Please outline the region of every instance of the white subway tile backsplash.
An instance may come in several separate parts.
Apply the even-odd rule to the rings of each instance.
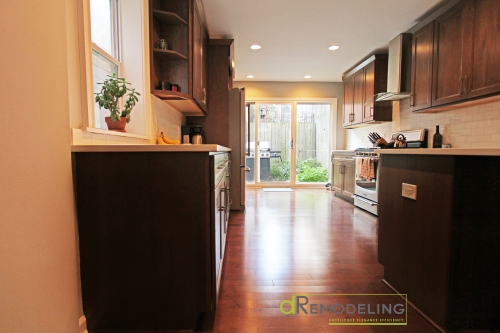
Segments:
[[[381,134],[386,132],[388,137],[393,132],[405,130],[420,129],[424,128],[428,129],[429,145],[432,146],[432,138],[435,132],[436,125],[440,125],[440,131],[443,136],[443,143],[452,144],[452,148],[491,147],[500,147],[500,102],[495,102],[479,106],[459,107],[453,110],[434,113],[412,113],[409,109],[409,100],[407,99],[393,103],[393,117],[396,121],[347,130],[347,140],[346,149],[353,149],[361,147],[370,147],[371,144],[367,138],[368,133],[375,132]]]

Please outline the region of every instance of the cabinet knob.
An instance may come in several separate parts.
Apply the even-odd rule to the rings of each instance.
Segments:
[[[221,206],[217,209],[220,211],[226,211],[226,207],[225,206]]]

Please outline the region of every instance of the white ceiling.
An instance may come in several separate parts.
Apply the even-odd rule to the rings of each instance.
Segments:
[[[410,29],[430,12],[441,6],[446,0],[202,0],[210,38],[234,38],[236,74],[236,81],[249,81],[247,75],[252,74],[255,81],[307,81],[303,76],[312,75],[309,81],[340,82],[343,73],[374,52],[387,49],[389,41],[397,35]],[[340,50],[331,51],[326,48],[332,45],[340,45]],[[263,47],[259,50],[250,50],[252,44],[258,44]]]

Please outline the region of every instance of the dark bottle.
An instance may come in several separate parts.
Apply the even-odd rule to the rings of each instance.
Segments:
[[[433,148],[442,148],[442,136],[439,132],[439,125],[437,125],[436,128],[436,132],[433,137]]]

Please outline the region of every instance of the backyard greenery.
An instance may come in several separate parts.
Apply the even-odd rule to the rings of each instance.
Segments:
[[[297,160],[296,168],[297,172],[296,179],[300,182],[328,182],[328,169],[322,166],[319,162],[312,158],[309,158],[305,160]],[[271,164],[271,169],[270,171],[271,175],[275,181],[288,181],[290,178],[290,161],[274,161]]]

